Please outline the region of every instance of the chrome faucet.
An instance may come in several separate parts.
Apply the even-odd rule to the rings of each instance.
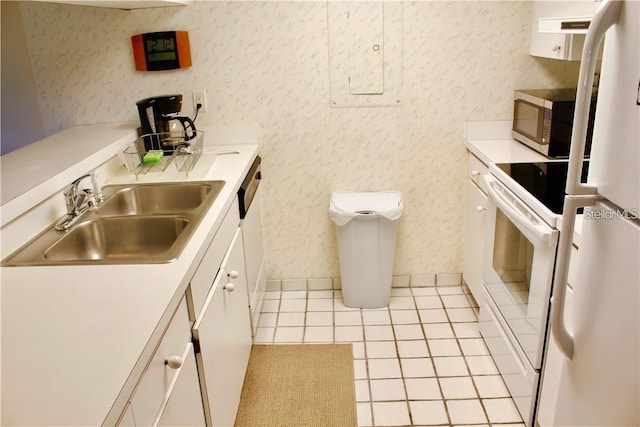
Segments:
[[[68,231],[74,224],[78,222],[82,215],[90,209],[98,207],[104,198],[98,185],[95,174],[86,174],[76,179],[64,189],[63,194],[65,201],[67,212],[55,225],[55,229],[59,231]],[[79,189],[79,185],[84,179],[89,177],[92,178],[94,189],[84,188],[86,189]]]

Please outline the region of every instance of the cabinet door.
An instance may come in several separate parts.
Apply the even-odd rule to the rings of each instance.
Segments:
[[[475,299],[480,305],[482,302],[482,269],[483,255],[484,225],[485,214],[487,202],[487,196],[471,181],[467,179],[467,204],[465,221],[464,262],[463,277]]]
[[[207,297],[212,287],[212,282],[224,260],[227,251],[237,230],[239,222],[239,210],[237,198],[229,208],[209,247],[206,251],[190,283],[191,295],[190,305],[191,311],[191,319],[196,319],[200,317],[204,305]]]
[[[116,424],[116,427],[135,427],[136,425],[135,420],[131,406],[130,402],[128,402],[123,413],[120,418]]]
[[[540,32],[540,19],[551,19],[555,21],[562,20],[562,18],[581,18],[590,19],[598,6],[598,2],[584,1],[537,1],[532,3],[532,28],[530,44],[530,55],[535,56],[561,60],[578,61],[581,59],[585,36],[584,34],[575,34]]]
[[[576,36],[578,40],[574,40],[574,35],[562,34],[557,34],[541,33],[536,31],[532,33],[530,47],[530,54],[533,56],[555,59],[566,60],[580,60],[578,55],[582,52],[581,47],[574,48],[574,41],[584,41],[584,36]]]
[[[207,424],[217,426],[232,426],[235,420],[252,343],[247,291],[241,230],[238,229],[204,305],[201,315],[196,321],[193,331],[193,336],[199,342],[200,350],[197,356],[203,394],[208,407],[207,416]]]
[[[176,369],[178,370],[165,399],[166,404],[155,425],[162,426],[205,426],[204,414],[194,353],[192,343],[188,343],[182,356],[182,365]]]
[[[184,298],[179,305],[155,352],[130,399],[132,411],[137,425],[148,426],[157,424],[160,417],[166,407],[176,381],[180,380],[182,390],[189,389],[191,401],[183,408],[178,409],[176,403],[172,404],[177,417],[178,413],[187,417],[181,420],[176,419],[179,425],[189,426],[205,424],[194,417],[199,411],[199,420],[203,419],[203,406],[196,369],[190,374],[186,373],[189,367],[184,365],[188,358],[187,351],[192,345],[186,300]],[[193,410],[194,414],[186,414]]]

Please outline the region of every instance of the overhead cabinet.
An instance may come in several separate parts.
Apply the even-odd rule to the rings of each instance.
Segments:
[[[553,1],[547,2],[533,2],[532,19],[532,29],[530,43],[530,54],[534,56],[560,60],[577,61],[581,59],[586,31],[592,16],[599,4],[599,2],[578,0],[569,2],[557,2]]]

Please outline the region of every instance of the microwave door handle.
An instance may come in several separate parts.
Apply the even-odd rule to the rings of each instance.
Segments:
[[[566,184],[566,194],[575,195],[591,195],[596,194],[597,190],[596,186],[581,183],[581,176],[586,140],[594,77],[598,52],[606,32],[618,19],[622,5],[621,1],[605,0],[596,11],[589,26],[584,43],[580,66],[573,125],[570,147],[568,174]]]
[[[555,239],[552,239],[553,234],[553,230],[541,222],[534,222],[514,206],[512,202],[506,199],[496,188],[502,186],[494,179],[486,175],[484,177],[486,182],[490,198],[494,200],[497,206],[517,225],[523,229],[529,231],[539,241],[545,242],[551,245],[556,243]]]

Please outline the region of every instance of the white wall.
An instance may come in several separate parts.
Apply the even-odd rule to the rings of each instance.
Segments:
[[[73,124],[136,119],[135,101],[148,96],[179,92],[185,95],[184,113],[191,114],[191,90],[206,90],[210,111],[199,115],[197,125],[221,125],[258,124],[263,130],[264,207],[270,279],[338,276],[335,231],[327,213],[329,195],[332,190],[398,190],[403,193],[405,210],[399,224],[395,274],[461,273],[465,165],[464,120],[510,119],[512,93],[515,88],[575,85],[577,65],[532,58],[527,54],[531,7],[529,2],[403,2],[403,72],[404,94],[402,107],[336,109],[329,106],[327,2],[193,2],[189,7],[128,11],[38,3],[23,3],[22,10],[46,130],[51,132]],[[194,66],[187,70],[150,73],[135,73],[130,44],[130,35],[168,29],[189,31]]]
[[[22,23],[22,17],[19,3],[12,1],[1,1],[0,5],[1,13],[1,37],[2,41],[1,56],[1,109],[2,113],[0,137],[0,154],[4,154],[40,139],[46,136],[43,127],[38,105],[35,83],[30,61],[24,29]]]

